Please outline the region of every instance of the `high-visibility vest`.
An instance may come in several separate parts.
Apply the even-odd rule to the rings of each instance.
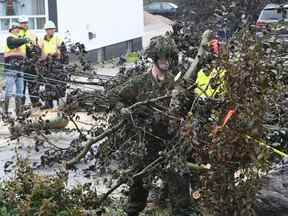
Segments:
[[[41,43],[42,53],[44,57],[47,57],[49,55],[53,55],[58,54],[58,55],[60,54],[59,49],[63,41],[60,37],[54,35],[51,39],[48,40],[44,39],[43,40]]]
[[[19,47],[14,49],[10,49],[7,44],[7,42],[4,49],[4,58],[12,56],[19,56],[26,57],[26,46],[24,43],[23,45]],[[14,34],[11,34],[9,37],[11,36],[15,38],[19,38],[19,36]]]
[[[33,42],[35,43],[36,42],[36,38],[37,38],[35,34],[31,31],[30,30],[26,30],[22,29],[19,34],[19,36],[24,38],[28,38]]]
[[[223,94],[225,92],[224,77],[226,70],[217,68],[214,68],[210,74],[208,75],[206,75],[202,69],[198,72],[196,82],[195,94],[201,97],[214,97],[214,96]],[[213,81],[213,79],[217,79],[216,80],[219,84],[216,88],[213,89],[211,85]]]

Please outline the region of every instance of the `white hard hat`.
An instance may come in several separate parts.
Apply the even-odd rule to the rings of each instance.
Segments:
[[[56,29],[56,26],[54,22],[53,21],[49,21],[45,23],[47,24],[44,25],[44,28],[45,30],[50,29]]]
[[[20,26],[18,22],[12,22],[9,27],[9,31],[11,31],[16,28],[20,28]]]
[[[27,16],[23,16],[19,18],[19,23],[28,23],[29,21],[29,20]]]

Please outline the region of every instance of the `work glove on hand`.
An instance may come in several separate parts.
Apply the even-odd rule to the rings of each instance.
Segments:
[[[130,115],[131,111],[130,109],[125,107],[123,103],[119,102],[117,102],[115,106],[115,109],[118,110],[123,117],[126,117]]]
[[[24,40],[25,38],[26,43],[32,43],[32,40],[29,38],[25,37]]]
[[[125,116],[129,116],[131,114],[131,110],[128,108],[124,107],[123,109],[122,107],[120,111],[121,115]]]

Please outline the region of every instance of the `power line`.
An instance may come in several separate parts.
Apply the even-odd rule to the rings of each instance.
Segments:
[[[64,81],[58,80],[40,75],[35,75],[27,73],[20,71],[8,69],[4,69],[6,70],[6,72],[0,71],[0,74],[4,74],[6,76],[16,76],[19,74],[21,74],[24,80],[30,82],[35,82],[40,83],[44,85],[48,85],[57,86],[57,84],[53,84],[48,82],[43,82],[46,81],[50,81],[55,83],[66,84],[64,85],[70,84],[87,85],[91,84],[90,85],[96,86],[98,84],[95,82],[88,83],[84,82],[71,80],[67,81]],[[85,88],[92,90],[96,90],[96,89],[91,87],[85,86]],[[25,78],[25,74],[26,75],[32,78],[32,79],[30,79]],[[105,84],[99,84],[98,86],[102,87]],[[14,74],[5,73],[7,72],[11,72]],[[44,81],[39,81],[39,79],[40,78]],[[33,77],[34,79],[33,81]],[[70,88],[72,88],[71,86]]]

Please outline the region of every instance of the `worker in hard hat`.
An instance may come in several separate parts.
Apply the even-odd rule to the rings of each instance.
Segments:
[[[10,34],[7,39],[5,48],[4,52],[5,72],[6,79],[5,96],[4,106],[3,109],[5,118],[8,118],[9,101],[13,94],[13,90],[14,84],[16,87],[16,95],[15,99],[16,107],[16,114],[18,118],[21,113],[21,109],[23,93],[23,72],[21,72],[21,64],[26,57],[26,44],[30,43],[30,38],[24,38],[18,37],[21,29],[20,24],[15,22],[10,25],[9,30]]]
[[[221,50],[220,42],[218,38],[219,37],[212,37],[211,41],[208,44],[207,60],[205,67],[202,68],[197,74],[195,93],[198,96],[204,98],[210,98],[222,96],[225,92],[225,83],[224,79],[226,71],[225,69],[221,68],[210,67],[211,63],[218,57],[219,57]]]
[[[61,49],[60,51],[61,46],[63,43],[63,41],[59,36],[55,35],[56,30],[56,26],[54,22],[53,21],[49,21],[45,24],[44,28],[46,32],[45,36],[44,37],[42,41],[41,39],[42,56],[43,58],[47,58],[49,56],[54,57],[60,59],[61,55]]]
[[[22,104],[25,105],[26,97],[26,89],[28,86],[28,90],[31,102],[33,107],[37,106],[39,104],[39,100],[38,93],[39,89],[37,84],[38,83],[34,82],[35,78],[36,73],[34,69],[35,68],[30,65],[26,65],[24,72],[24,84],[23,93]],[[38,39],[35,33],[29,29],[29,25],[28,24],[29,20],[27,16],[23,16],[19,18],[19,21],[21,29],[19,35],[24,38],[29,38],[31,42],[32,43],[26,44],[26,46],[27,58],[31,59],[34,46],[39,46],[38,43]]]
[[[49,21],[45,24],[44,28],[46,32],[45,36],[41,42],[42,56],[43,59],[52,59],[52,61],[48,61],[53,65],[49,65],[52,67],[58,62],[58,63],[63,64],[64,63],[63,58],[64,55],[62,51],[65,46],[64,42],[59,36],[55,35],[56,30],[56,26],[54,22],[50,21]],[[54,92],[54,99],[56,99],[59,103],[59,98],[63,98],[65,96],[66,90],[66,85],[62,83],[56,83],[51,79],[62,81],[66,79],[64,75],[64,78],[58,77],[54,78],[56,74],[47,74],[47,75],[50,79],[45,88],[46,93],[49,92]],[[53,108],[53,100],[49,99],[50,100],[46,100],[44,109],[45,108]]]
[[[20,26],[21,29],[19,34],[21,37],[25,37],[30,39],[32,42],[36,43],[37,36],[29,29],[29,25],[28,24],[29,20],[27,16],[23,16],[19,18],[19,22]]]

